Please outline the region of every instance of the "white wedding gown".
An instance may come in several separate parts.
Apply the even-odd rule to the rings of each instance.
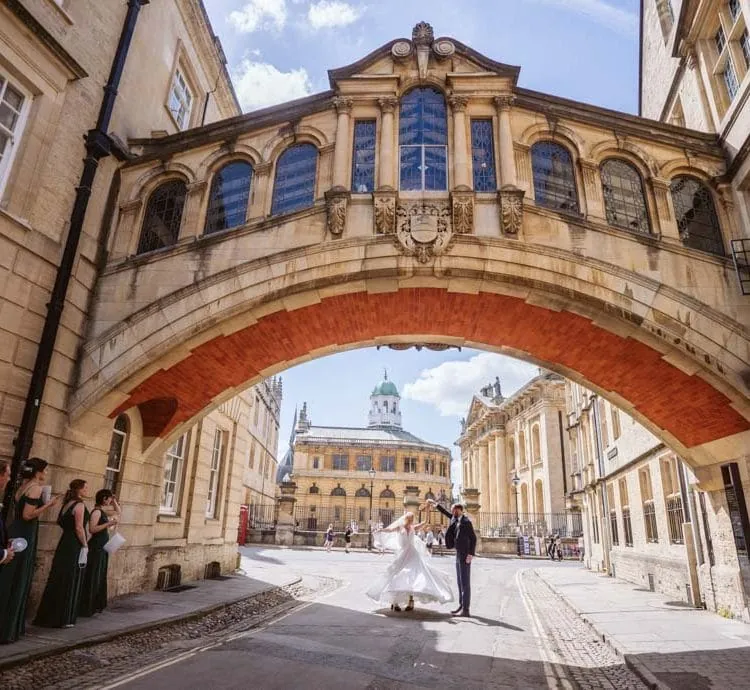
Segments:
[[[396,551],[394,559],[384,574],[380,576],[366,592],[367,596],[385,606],[396,605],[402,607],[406,606],[411,596],[416,602],[426,603],[437,602],[443,604],[454,600],[450,577],[429,565],[430,556],[424,544],[413,531],[400,526],[397,532],[376,534],[376,547],[392,548]]]

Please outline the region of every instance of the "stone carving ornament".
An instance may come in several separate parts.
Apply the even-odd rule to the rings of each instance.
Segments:
[[[446,203],[437,203],[431,204],[419,202],[399,204],[396,214],[396,238],[403,252],[408,256],[415,256],[419,263],[425,264],[446,251],[452,238],[451,215],[451,208]]]
[[[350,194],[345,188],[335,188],[326,193],[327,228],[334,238],[338,238],[342,236],[346,225],[347,211]]]
[[[402,61],[409,59],[416,52],[420,79],[426,79],[429,60],[431,53],[438,59],[445,59],[455,54],[455,44],[446,38],[435,40],[434,31],[431,25],[425,22],[420,22],[413,28],[411,41],[401,40],[394,43],[391,49],[392,56],[397,60]]]
[[[473,192],[464,193],[454,192],[452,196],[453,230],[456,234],[469,234],[473,233],[474,227],[474,196]]]
[[[524,191],[514,187],[502,188],[499,193],[501,224],[502,230],[504,234],[512,236],[517,236],[522,227],[523,213],[523,203]]]
[[[376,234],[393,234],[395,231],[396,209],[396,203],[395,194],[382,195],[376,193],[374,201],[374,210],[375,228]]]

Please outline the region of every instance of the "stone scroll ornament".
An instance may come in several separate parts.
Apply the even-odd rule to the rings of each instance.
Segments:
[[[403,252],[408,256],[414,256],[419,263],[425,264],[436,257],[445,253],[453,236],[451,218],[451,210],[449,206],[443,203],[427,204],[419,202],[408,204],[399,204],[396,214],[396,241]]]
[[[407,60],[416,52],[419,73],[420,79],[424,80],[427,75],[430,57],[432,55],[439,60],[451,57],[455,52],[455,46],[449,39],[443,38],[435,40],[434,31],[431,25],[425,22],[419,22],[412,31],[412,41],[400,40],[393,44],[391,51],[395,60]]]

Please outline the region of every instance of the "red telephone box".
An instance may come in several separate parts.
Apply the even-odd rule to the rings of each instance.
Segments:
[[[249,509],[248,505],[241,505],[240,508],[239,520],[238,535],[238,544],[243,546],[246,542],[247,532],[248,527]]]

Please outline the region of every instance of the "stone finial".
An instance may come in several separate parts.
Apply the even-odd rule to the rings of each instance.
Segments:
[[[412,33],[412,40],[415,45],[431,46],[434,41],[434,31],[432,26],[426,22],[420,22],[414,26]]]

